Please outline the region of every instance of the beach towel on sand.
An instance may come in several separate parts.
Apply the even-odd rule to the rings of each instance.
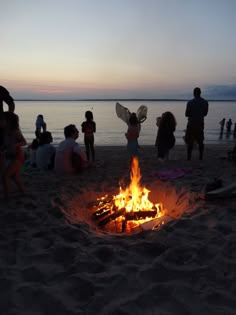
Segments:
[[[156,172],[151,173],[149,176],[152,177],[156,177],[161,180],[174,180],[182,177],[187,174],[192,173],[193,169],[191,168],[174,168],[176,169],[163,170]]]

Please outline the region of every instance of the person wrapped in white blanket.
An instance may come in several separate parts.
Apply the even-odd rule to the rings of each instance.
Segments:
[[[75,125],[71,124],[64,128],[65,140],[60,143],[56,149],[55,162],[55,172],[59,175],[72,174],[79,173],[83,169],[89,166],[85,152],[81,149],[80,145],[76,141],[79,135],[79,132]]]

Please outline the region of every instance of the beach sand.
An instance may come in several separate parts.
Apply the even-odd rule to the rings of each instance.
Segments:
[[[236,165],[226,158],[231,146],[216,146],[206,145],[204,160],[199,162],[197,150],[194,151],[192,161],[186,161],[186,147],[177,145],[171,152],[170,161],[157,162],[155,146],[141,146],[139,160],[142,177],[141,184],[151,191],[149,195],[151,201],[164,203],[165,215],[171,216],[171,221],[154,230],[144,230],[140,228],[130,233],[118,233],[100,230],[91,218],[89,203],[106,194],[115,194],[119,192],[119,182],[129,183],[129,157],[125,147],[96,147],[96,165],[80,174],[59,178],[52,172],[45,172],[25,167],[22,172],[22,178],[27,192],[22,196],[13,188],[10,201],[2,201],[2,187],[0,191],[0,235],[0,284],[1,288],[0,313],[6,315],[42,315],[55,314],[62,315],[89,314],[103,315],[150,314],[160,315],[211,314],[232,315],[236,313],[236,199],[230,196],[207,201],[199,198],[206,184],[212,182],[216,178],[220,178],[225,186],[236,180]]]

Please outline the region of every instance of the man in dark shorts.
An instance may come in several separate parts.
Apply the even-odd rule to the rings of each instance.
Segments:
[[[188,102],[186,107],[185,116],[188,117],[188,121],[186,133],[185,137],[185,141],[187,145],[187,159],[191,161],[192,152],[195,141],[198,144],[199,152],[199,159],[202,160],[204,151],[204,118],[208,112],[208,106],[209,106],[207,101],[201,97],[201,89],[197,86],[193,91],[194,98]]]
[[[10,112],[14,112],[15,108],[15,104],[13,99],[7,89],[2,86],[0,86],[0,152],[1,152],[3,144],[4,138],[4,132],[5,124],[4,111],[3,102],[5,102],[8,106]]]

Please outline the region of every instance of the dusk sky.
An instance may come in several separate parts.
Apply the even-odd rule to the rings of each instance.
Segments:
[[[236,42],[235,38],[236,22],[236,0],[91,0],[0,0],[0,36],[1,40],[0,59],[0,84],[6,87],[16,99],[44,99],[125,98],[187,98],[192,95],[192,91],[195,86],[200,86],[204,96],[217,99],[236,99]]]

